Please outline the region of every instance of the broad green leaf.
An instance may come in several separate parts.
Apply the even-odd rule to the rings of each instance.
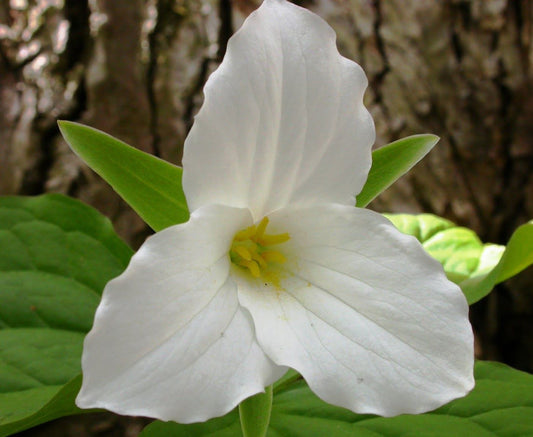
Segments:
[[[454,435],[477,436],[514,436],[531,435],[520,433],[525,430],[533,433],[533,424],[531,420],[533,412],[533,376],[516,370],[499,363],[477,362],[475,369],[476,387],[468,396],[458,399],[435,411],[421,415],[406,415],[390,418],[385,418],[368,415],[356,415],[346,410],[328,405],[314,395],[303,381],[292,385],[275,397],[269,436],[315,436],[324,435],[347,436],[395,436],[416,435],[447,436]],[[494,417],[503,421],[499,424]],[[503,424],[508,429],[502,429]]]
[[[404,415],[391,418],[386,418],[370,415],[357,415],[345,409],[329,405],[313,394],[302,379],[284,386],[275,393],[270,426],[267,437],[286,437],[358,436],[379,437],[422,436],[447,437],[452,435],[477,437],[482,436],[493,437],[497,436],[514,437],[533,435],[533,376],[498,363],[478,362],[475,367],[476,387],[468,396],[458,399],[435,411],[421,415]],[[144,437],[227,436],[240,436],[237,415],[235,411],[224,417],[212,420],[202,424],[182,425],[171,423],[155,422],[147,427],[140,436]]]
[[[133,252],[114,233],[109,221],[87,205],[64,196],[50,194],[37,197],[0,197],[0,315],[0,436],[19,431],[59,416],[80,412],[74,405],[75,390],[72,382],[81,372],[80,363],[83,339],[90,327],[105,284],[124,270]]]
[[[459,227],[450,221],[431,214],[412,215],[406,214],[391,214],[387,216],[400,231],[416,237],[430,255],[437,259],[443,266],[448,278],[458,284],[466,295],[469,304],[475,303],[489,293],[495,285],[518,273],[533,263],[533,221],[518,228],[510,239],[507,247],[489,243],[483,244],[475,233],[471,230],[463,227]]]
[[[139,437],[243,437],[240,423],[238,410],[236,409],[222,417],[213,419],[205,422],[186,425],[170,422],[154,421],[142,431]]]
[[[188,220],[189,214],[181,183],[182,169],[158,158],[134,148],[119,140],[98,130],[77,123],[66,121],[60,121],[59,126],[62,134],[72,149],[97,173],[112,186],[115,191],[142,217],[144,221],[156,231]]]
[[[0,426],[0,437],[2,437],[25,430],[60,417],[81,413],[93,412],[98,410],[80,410],[72,403],[81,387],[82,378],[81,374],[65,384],[57,386],[50,386],[45,389],[41,388],[33,389],[29,391],[6,393],[0,393],[0,404],[2,407],[2,415],[10,418],[6,424]]]
[[[438,136],[427,134],[411,136],[395,141],[376,150],[372,155],[372,166],[369,173],[367,181],[361,192],[357,197],[357,207],[365,207],[376,197],[390,186],[398,179],[406,173],[415,165],[436,145],[439,140]]]

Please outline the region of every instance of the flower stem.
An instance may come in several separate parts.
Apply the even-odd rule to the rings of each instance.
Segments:
[[[243,401],[239,406],[239,410],[241,426],[243,437],[265,437],[266,435],[270,419],[272,405],[273,393],[272,385],[265,389],[265,393],[259,393]]]

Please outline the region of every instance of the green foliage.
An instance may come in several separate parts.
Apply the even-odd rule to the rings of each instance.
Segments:
[[[100,131],[77,123],[66,121],[59,121],[59,127],[64,137],[74,151],[96,172],[113,187],[116,192],[135,210],[152,229],[159,231],[169,226],[187,221],[189,216],[186,200],[181,185],[182,169],[158,158],[134,148]]]
[[[369,173],[367,181],[362,191],[357,197],[357,207],[365,207],[376,197],[395,182],[395,181],[406,173],[428,153],[438,143],[439,139],[436,135],[424,134],[426,135],[416,135],[404,138],[393,142],[374,151],[372,155],[372,166]]]
[[[0,436],[6,436],[38,425],[52,420],[61,417],[74,414],[91,412],[97,410],[82,410],[77,408],[74,404],[74,400],[81,387],[82,376],[80,374],[62,386],[56,386],[42,387],[30,390],[8,393],[0,393],[0,405],[2,409],[2,417],[9,417],[7,421],[0,423]]]
[[[236,409],[224,416],[201,423],[196,423],[188,425],[184,425],[173,422],[169,422],[155,421],[146,427],[138,437],[242,437],[242,433],[241,428],[238,411]]]
[[[521,226],[514,232],[509,241],[505,252],[500,263],[496,280],[498,282],[503,281],[515,275],[532,264],[533,264],[533,219],[527,223]]]
[[[533,220],[516,229],[510,239],[504,252],[497,265],[492,269],[466,283],[463,289],[471,296],[473,301],[477,301],[489,293],[495,285],[515,275],[533,263]]]
[[[491,292],[495,285],[518,273],[533,263],[533,221],[523,225],[516,230],[506,247],[488,243],[484,245],[472,230],[463,227],[459,227],[447,220],[430,214],[413,215],[403,214],[386,215],[400,231],[414,236],[420,241],[427,252],[441,263],[449,279],[458,284],[465,294],[469,303],[473,304]]]
[[[479,362],[475,366],[476,386],[468,396],[458,399],[435,411],[421,415],[405,415],[389,418],[367,415],[357,415],[345,409],[327,404],[314,395],[302,379],[295,379],[289,384],[281,382],[276,385],[270,425],[267,437],[360,436],[376,437],[419,436],[439,436],[446,437],[452,435],[473,436],[524,436],[533,434],[533,376],[516,370],[499,363]],[[234,410],[230,415],[200,424],[184,425],[173,423],[154,422],[142,432],[141,437],[176,437],[195,436],[202,437],[213,436],[236,437],[241,435],[238,416]]]
[[[75,200],[59,195],[46,195],[34,198],[14,197],[0,197],[0,311],[0,435],[6,435],[63,415],[81,412],[74,405],[74,398],[79,387],[80,361],[84,336],[90,327],[105,284],[124,270],[133,252],[115,234],[109,221],[91,208]]]

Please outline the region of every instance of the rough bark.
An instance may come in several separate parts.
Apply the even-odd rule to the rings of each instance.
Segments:
[[[376,121],[379,144],[414,133],[431,132],[442,137],[439,146],[413,171],[370,206],[381,211],[433,212],[476,230],[483,240],[504,244],[514,229],[533,216],[533,106],[531,64],[533,58],[531,2],[525,1],[481,0],[461,1],[410,1],[379,1],[365,2],[354,0],[336,2],[334,9],[331,2],[319,2],[318,12],[337,28],[339,49],[347,56],[360,62],[368,73],[370,84],[367,100]],[[506,287],[502,287],[473,309],[473,317],[479,336],[481,357],[506,361],[525,369],[533,370],[533,345],[529,338],[532,326],[533,306],[533,275],[531,269]]]
[[[2,0],[0,11],[0,194],[37,194],[51,190],[73,195],[97,207],[113,220],[119,233],[136,247],[149,232],[140,220],[108,186],[73,155],[59,135],[55,122],[59,118],[81,121],[116,136],[138,148],[179,164],[184,138],[201,103],[203,85],[222,57],[229,37],[259,2],[254,0]],[[533,217],[532,78],[532,6],[528,0],[449,0],[438,2],[427,0],[317,0],[298,2],[324,17],[337,30],[339,51],[360,63],[368,74],[370,86],[365,99],[376,121],[379,145],[409,134],[431,132],[442,137],[440,144],[425,161],[370,206],[380,211],[433,212],[476,230],[484,240],[505,244],[515,227]],[[473,317],[480,334],[482,357],[501,359],[524,369],[533,370],[533,347],[528,337],[533,312],[532,269],[473,309]]]

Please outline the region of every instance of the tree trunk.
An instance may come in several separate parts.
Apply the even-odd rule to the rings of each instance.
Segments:
[[[137,247],[149,232],[134,212],[69,150],[57,131],[56,119],[72,119],[99,128],[141,149],[179,164],[184,140],[202,100],[202,86],[223,57],[228,38],[259,2],[251,0],[65,0],[63,8],[59,0],[2,0],[0,14],[0,194],[37,194],[50,191],[72,195],[90,203],[112,219],[120,235]],[[340,53],[360,63],[368,74],[370,86],[365,99],[376,121],[378,146],[409,134],[431,132],[441,136],[441,143],[420,165],[370,206],[379,211],[432,212],[474,229],[486,241],[505,244],[515,227],[533,217],[532,129],[533,107],[531,68],[532,57],[532,9],[529,0],[409,0],[319,0],[299,2],[325,18],[336,29]],[[533,326],[533,281],[531,269],[473,308],[473,317],[481,342],[481,357],[502,360],[520,368],[533,370],[533,346],[528,336]]]

